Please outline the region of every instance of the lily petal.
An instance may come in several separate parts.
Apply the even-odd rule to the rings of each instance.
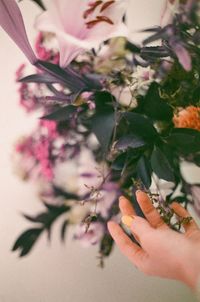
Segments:
[[[18,46],[26,56],[31,63],[34,64],[37,60],[37,59],[28,40],[22,16],[18,6],[15,0],[0,0],[0,25],[7,33],[11,38]]]
[[[51,0],[50,5],[47,6],[47,11],[38,17],[35,24],[36,28],[42,31],[51,32],[55,34],[58,41],[60,52],[60,65],[65,68],[77,55],[86,50],[97,47],[104,41],[117,36],[128,36],[128,30],[122,20],[126,10],[129,0],[117,0],[104,8],[102,12],[102,6],[98,6],[89,16],[89,22],[94,20],[94,26],[90,28],[87,27],[87,22],[84,17],[84,13],[88,8],[91,0]],[[95,23],[95,20],[101,20],[101,21]],[[107,20],[111,20],[111,22],[103,22]]]

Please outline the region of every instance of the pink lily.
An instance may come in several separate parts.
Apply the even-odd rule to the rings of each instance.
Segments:
[[[100,1],[80,0],[51,0],[47,6],[47,11],[41,14],[36,21],[36,28],[42,31],[54,33],[56,36],[58,41],[60,53],[60,65],[65,68],[76,56],[86,50],[98,47],[100,43],[113,37],[120,36],[127,36],[128,32],[127,28],[122,21],[129,0],[118,0],[112,1],[104,0]]]
[[[0,25],[7,33],[11,38],[18,46],[26,56],[31,63],[34,64],[36,63],[37,59],[28,40],[22,16],[18,6],[15,0],[0,0]]]

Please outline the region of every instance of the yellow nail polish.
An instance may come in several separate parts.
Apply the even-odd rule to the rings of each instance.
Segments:
[[[125,216],[122,216],[121,220],[123,224],[124,224],[128,227],[130,227],[132,223],[134,218],[133,217],[128,215],[123,215]]]

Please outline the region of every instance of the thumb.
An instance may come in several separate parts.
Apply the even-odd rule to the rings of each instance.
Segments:
[[[154,230],[150,225],[147,220],[138,216],[134,216],[131,224],[130,228],[133,234],[137,235],[141,243],[144,239],[144,238],[149,236]]]

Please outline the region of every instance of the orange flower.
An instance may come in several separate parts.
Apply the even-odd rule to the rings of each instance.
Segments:
[[[180,110],[173,118],[173,122],[176,128],[188,128],[195,129],[200,131],[200,107],[190,106],[189,106],[184,109]]]

